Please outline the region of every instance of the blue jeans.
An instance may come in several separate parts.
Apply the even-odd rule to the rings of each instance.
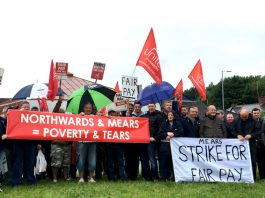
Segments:
[[[87,159],[88,169],[90,171],[95,171],[96,165],[96,143],[92,142],[78,142],[77,147],[77,168],[79,172],[82,171],[86,170],[85,163]]]
[[[156,156],[156,143],[154,142],[152,142],[148,144],[147,147],[148,156],[150,164],[151,168],[150,166],[151,175],[151,179],[156,180],[159,178],[158,175],[158,169],[157,160],[155,156]]]
[[[14,149],[12,173],[11,184],[12,186],[16,186],[20,184],[20,180],[22,176],[22,170],[24,170],[24,176],[26,176],[28,184],[30,185],[34,185],[36,181],[34,174],[35,156],[35,143],[32,141],[21,140],[14,142]],[[23,169],[23,165],[25,166]]]

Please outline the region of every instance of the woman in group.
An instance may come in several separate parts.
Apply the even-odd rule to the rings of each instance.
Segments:
[[[79,183],[84,183],[84,179],[86,170],[88,169],[88,182],[95,182],[95,180],[93,178],[94,173],[96,166],[96,144],[95,142],[85,141],[79,141],[77,145],[77,168],[79,172],[80,180],[79,178]],[[93,115],[93,107],[91,103],[85,103],[83,110],[85,110],[79,114],[85,116],[89,115]]]
[[[161,139],[160,153],[159,158],[160,175],[162,180],[166,181],[170,179],[172,173],[173,176],[173,166],[171,153],[170,144],[170,139],[174,137],[183,137],[184,133],[180,120],[175,119],[174,112],[170,110],[167,114],[167,120],[166,120],[162,123],[159,131],[158,138]]]

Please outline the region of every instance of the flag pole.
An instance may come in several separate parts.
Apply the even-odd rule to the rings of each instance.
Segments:
[[[135,65],[132,75],[132,78],[136,70],[136,66]]]

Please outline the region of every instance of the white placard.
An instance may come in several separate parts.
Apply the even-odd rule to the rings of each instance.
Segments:
[[[2,84],[2,80],[4,72],[4,69],[2,68],[0,68],[0,86]]]
[[[131,98],[136,99],[138,94],[137,83],[138,80],[137,77],[127,76],[122,76],[122,96],[126,98]]]
[[[187,181],[188,182],[241,182],[254,183],[252,171],[251,160],[250,156],[249,143],[248,141],[240,141],[237,139],[223,139],[191,138],[174,138],[170,141],[171,147],[172,157],[174,170],[175,180],[177,182]]]

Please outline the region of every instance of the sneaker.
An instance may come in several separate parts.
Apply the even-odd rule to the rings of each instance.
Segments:
[[[57,179],[53,179],[53,182],[56,183],[57,183]]]
[[[64,179],[66,181],[70,181],[72,179],[69,177]]]
[[[84,179],[82,178],[80,178],[78,182],[80,185],[80,183],[84,183]]]
[[[92,183],[97,182],[92,178],[90,178],[88,181],[90,183]]]

